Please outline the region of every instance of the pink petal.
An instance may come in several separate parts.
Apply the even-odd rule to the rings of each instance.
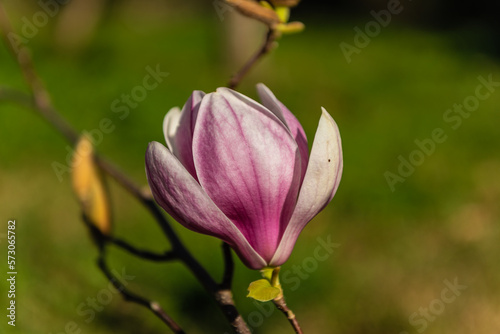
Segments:
[[[309,221],[325,207],[333,197],[338,187],[341,177],[343,165],[341,142],[339,131],[337,125],[333,119],[323,107],[322,114],[315,137],[308,166],[295,209],[289,224],[283,236],[277,251],[270,263],[273,266],[279,266],[287,260],[291,253],[299,234]]]
[[[222,211],[240,230],[256,251],[267,261],[271,260],[295,206],[300,182],[300,161],[297,145],[282,122],[273,114],[261,105],[230,89],[219,89],[216,93],[208,94],[202,101],[193,140],[193,149],[195,166],[200,183],[210,197]]]
[[[192,152],[192,138],[198,112],[201,101],[205,93],[201,91],[194,91],[180,112],[178,108],[174,108],[169,111],[165,117],[163,125],[165,138],[169,149],[180,161],[188,171],[195,179],[197,178],[194,166]]]
[[[273,112],[290,130],[291,133],[298,145],[301,157],[302,167],[302,176],[301,180],[303,180],[307,168],[308,158],[308,154],[309,152],[307,138],[305,132],[297,119],[288,109],[288,108],[279,101],[268,87],[261,83],[257,84],[257,91],[263,105]]]
[[[186,170],[174,155],[165,147],[157,142],[151,142],[148,147],[146,155],[146,170],[148,181],[155,199],[166,212],[185,227],[196,232],[213,236],[223,240],[232,246],[246,265],[253,269],[260,269],[266,266],[265,262],[250,245],[243,235],[229,219],[221,212],[196,181]]]

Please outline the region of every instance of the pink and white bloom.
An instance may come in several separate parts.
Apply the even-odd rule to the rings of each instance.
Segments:
[[[146,170],[148,181],[155,199],[164,210],[185,227],[199,233],[215,236],[229,244],[249,268],[256,269],[279,266],[287,260],[300,233],[307,223],[331,201],[339,185],[343,166],[340,134],[336,123],[323,107],[310,156],[304,130],[296,118],[273,94],[265,85],[259,84],[257,88],[262,104],[228,88],[220,88],[214,93],[207,94],[195,90],[182,109],[174,108],[167,113],[163,125],[167,147],[157,142],[149,143],[146,155]]]

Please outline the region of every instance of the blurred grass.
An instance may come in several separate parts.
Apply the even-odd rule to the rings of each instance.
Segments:
[[[295,279],[294,266],[305,266],[318,244],[316,238],[329,236],[340,247],[292,291],[293,284],[284,282],[287,298],[307,333],[417,333],[407,317],[440,296],[446,278],[469,287],[428,326],[425,333],[498,333],[500,326],[499,216],[500,170],[498,119],[500,93],[495,92],[455,131],[441,119],[445,111],[474,93],[480,75],[500,80],[499,61],[480,53],[455,48],[449,35],[410,29],[392,24],[347,64],[338,46],[341,41],[352,43],[354,22],[319,26],[311,18],[304,33],[281,39],[279,48],[253,71],[239,90],[255,98],[254,83],[265,82],[300,119],[311,143],[323,105],[336,119],[342,134],[345,164],[342,182],[334,201],[304,230],[289,261],[283,267]],[[115,15],[104,23],[85,52],[74,55],[61,53],[51,44],[50,26],[30,41],[37,67],[62,115],[79,129],[94,130],[104,116],[111,119],[116,128],[96,149],[115,161],[138,182],[146,184],[143,159],[148,141],[163,141],[161,127],[163,116],[171,107],[182,105],[193,89],[211,91],[225,83],[234,69],[227,64],[222,34],[223,28],[215,17],[204,17],[188,11],[156,21],[142,15]],[[67,144],[32,111],[2,101],[0,116],[3,142],[0,146],[0,197],[3,219],[17,218],[18,264],[18,323],[13,333],[60,333],[71,320],[85,333],[157,333],[165,330],[160,321],[140,307],[125,303],[117,296],[89,323],[77,310],[80,304],[96,296],[109,285],[94,264],[96,253],[79,218],[78,208],[72,196],[67,173],[60,183],[51,168],[52,161],[65,162]],[[114,267],[136,277],[130,282],[130,288],[159,300],[167,311],[190,333],[222,333],[228,330],[220,313],[187,270],[177,263],[162,265],[145,263],[115,250],[110,257]],[[169,247],[148,214],[115,185],[111,183],[117,234],[140,246],[160,251]],[[448,139],[392,193],[383,172],[397,172],[399,154],[407,157],[416,147],[413,140],[428,138],[435,127],[444,129]],[[110,109],[111,102],[141,83],[147,66],[157,66],[171,75],[122,121]],[[216,276],[222,273],[219,241],[187,231],[176,224],[175,228],[202,263]],[[254,324],[256,307],[245,295],[248,283],[259,276],[238,263],[234,285],[235,298],[244,317]],[[26,90],[15,65],[2,46],[0,50],[0,85]],[[255,331],[259,333],[287,333],[291,331],[282,316],[276,312]]]

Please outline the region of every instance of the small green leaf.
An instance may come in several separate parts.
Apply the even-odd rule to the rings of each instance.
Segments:
[[[270,282],[266,279],[260,279],[249,284],[248,290],[249,292],[247,296],[256,300],[263,302],[269,301],[275,298],[279,295],[281,291],[279,288],[271,286]]]

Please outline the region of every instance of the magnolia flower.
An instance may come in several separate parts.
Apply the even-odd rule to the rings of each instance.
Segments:
[[[343,167],[340,135],[336,123],[323,107],[310,156],[304,130],[296,118],[273,94],[266,86],[260,84],[256,87],[263,105],[229,88],[220,88],[214,93],[207,94],[195,90],[182,109],[172,108],[165,117],[163,127],[167,147],[157,142],[150,142],[146,155],[146,170],[148,181],[155,199],[164,210],[185,227],[196,232],[217,237],[230,245],[249,268],[256,269],[280,266],[288,259],[300,232],[312,218],[322,210],[332,199],[339,185]]]

